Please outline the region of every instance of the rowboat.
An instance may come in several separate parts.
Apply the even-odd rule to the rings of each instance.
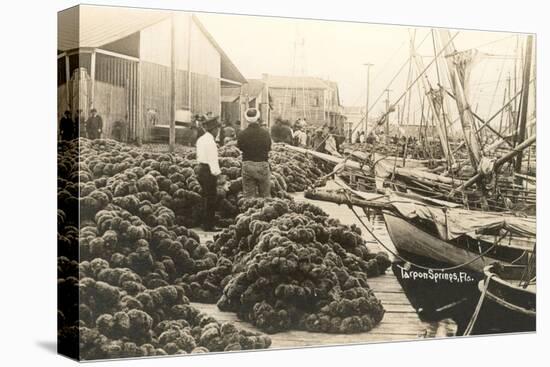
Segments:
[[[535,271],[533,260],[528,266],[514,265],[504,265],[500,263],[495,263],[484,268],[484,279],[479,281],[478,286],[481,295],[478,304],[481,311],[478,315],[474,314],[476,319],[472,319],[471,334],[475,334],[477,330],[501,332],[523,332],[536,330],[536,280],[533,276]]]

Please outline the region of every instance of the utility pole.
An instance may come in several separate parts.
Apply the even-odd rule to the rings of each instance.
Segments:
[[[389,126],[390,102],[390,94],[391,90],[389,89],[385,89],[386,95],[386,119],[385,134],[387,138],[389,135]]]
[[[362,64],[367,67],[367,78],[366,93],[365,112],[364,129],[365,139],[367,135],[368,125],[369,105],[370,84],[370,67],[374,65],[371,63],[364,63],[366,64]]]
[[[169,144],[169,151],[174,153],[175,147],[175,139],[176,135],[175,124],[175,118],[176,110],[175,106],[176,102],[176,92],[175,88],[176,82],[176,66],[175,43],[175,32],[174,15],[172,15],[171,20],[171,84],[170,82],[171,88],[170,113]]]
[[[506,107],[506,111],[505,112],[507,112],[506,117],[506,121],[505,132],[508,133],[513,133],[511,120],[510,117],[513,116],[513,107],[515,104],[515,100],[514,103]],[[509,73],[508,76],[508,94],[507,98],[509,101],[511,94],[511,78]],[[504,111],[503,114],[504,115]]]
[[[193,114],[192,105],[192,85],[191,62],[191,46],[192,32],[194,20],[193,15],[189,14],[188,18],[188,22],[187,49],[187,90],[188,96],[187,94],[188,99],[187,100],[188,108],[190,116],[194,115]]]

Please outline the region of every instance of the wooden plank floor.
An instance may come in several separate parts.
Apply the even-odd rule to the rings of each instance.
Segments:
[[[272,348],[282,348],[312,346],[362,343],[375,342],[411,340],[428,337],[439,336],[439,333],[433,325],[421,321],[411,305],[397,279],[389,269],[385,274],[377,277],[369,278],[368,282],[376,295],[382,302],[386,311],[382,322],[369,332],[354,334],[336,334],[316,333],[301,331],[288,331],[271,335],[272,343]],[[249,323],[239,320],[234,313],[222,312],[214,305],[210,304],[192,303],[204,312],[216,318],[221,322],[233,322],[243,328],[255,331],[260,331]],[[343,224],[360,224],[348,207],[330,203],[314,201],[311,202],[320,207],[332,216],[339,219]],[[195,229],[201,238],[201,242],[212,239],[213,234]],[[377,252],[381,248],[366,234],[365,238],[369,243],[369,248]],[[294,195],[296,200],[307,200],[299,193]]]
[[[401,289],[397,287],[397,281],[393,275],[386,274],[379,277],[370,279],[369,283],[375,294],[382,302],[386,311],[382,322],[369,332],[353,334],[335,334],[317,333],[302,331],[287,331],[271,335],[272,343],[272,348],[280,348],[314,346],[393,341],[413,340],[426,337],[430,326],[420,320]],[[249,323],[239,320],[234,313],[220,311],[216,305],[209,304],[193,303],[197,308],[223,322],[233,322],[242,328],[254,331],[260,331]]]

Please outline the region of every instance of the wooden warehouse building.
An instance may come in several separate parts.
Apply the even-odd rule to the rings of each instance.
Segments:
[[[302,76],[279,76],[267,74],[263,74],[262,81],[266,86],[273,109],[270,116],[272,120],[279,118],[293,122],[300,118],[305,118],[308,124],[319,126],[326,124],[332,126],[342,127],[344,121],[343,108],[340,103],[338,83],[314,77]]]
[[[124,139],[130,141],[138,140],[149,141],[168,136],[171,105],[171,66],[172,34],[174,34],[174,48],[176,76],[176,110],[182,110],[188,120],[192,115],[210,112],[214,115],[221,115],[221,88],[229,86],[240,86],[247,81],[195,15],[189,13],[154,10],[85,5],[80,5],[58,13],[58,119],[66,109],[75,113],[80,109],[86,118],[92,108],[96,108],[104,121],[104,138],[111,138],[114,124],[121,121],[127,127]]]

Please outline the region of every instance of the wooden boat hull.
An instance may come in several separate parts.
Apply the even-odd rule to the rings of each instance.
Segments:
[[[453,244],[444,241],[426,232],[403,219],[389,212],[385,211],[383,214],[387,229],[391,239],[397,250],[417,255],[440,262],[452,265],[466,264],[463,268],[477,272],[482,273],[484,268],[489,265],[500,260],[487,256],[479,257],[478,253],[458,247]]]
[[[464,267],[451,271],[425,271],[412,265],[408,276],[401,268],[404,264],[394,264],[392,269],[411,303],[423,320],[429,321],[450,318],[457,323],[457,335],[461,336],[470,320],[480,296],[479,285],[483,283],[484,271],[487,267],[496,262],[510,267],[510,264],[491,257],[478,258],[477,253],[463,249],[441,240],[388,211],[383,213],[390,238],[399,254],[410,261],[435,268],[440,268],[472,262]],[[472,333],[478,335],[500,333],[535,331],[536,318],[533,313],[524,314],[503,306],[503,302],[496,299],[505,297],[516,301],[508,303],[522,304],[531,307],[535,303],[534,295],[522,299],[516,290],[512,290],[493,279],[477,322]],[[427,274],[455,273],[460,280],[463,273],[468,277],[466,281],[447,282],[443,281],[436,283]],[[412,279],[410,273],[423,273],[424,277]]]
[[[523,266],[503,266],[497,275],[496,266],[492,265],[485,267],[484,272],[485,278],[479,282],[478,287],[481,294],[488,283],[483,303],[482,308],[474,329],[474,333],[501,332],[523,332],[536,330],[536,292],[534,288],[523,288],[515,285],[509,280],[515,280],[520,279]]]

